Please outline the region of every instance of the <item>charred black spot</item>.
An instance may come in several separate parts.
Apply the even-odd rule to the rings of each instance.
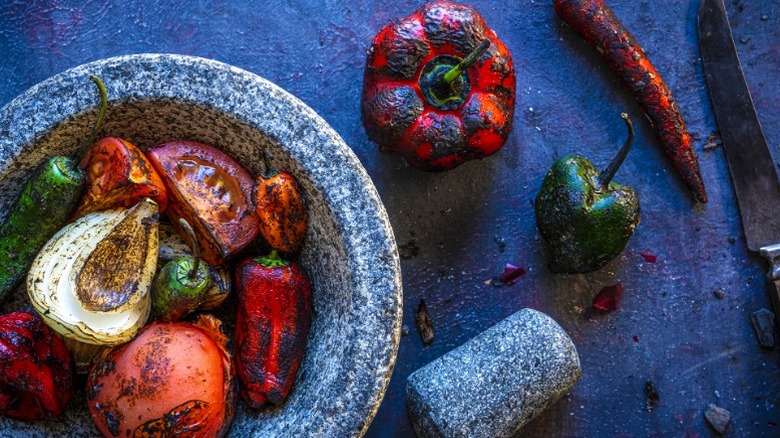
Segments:
[[[493,44],[488,50],[488,54],[493,61],[489,69],[496,72],[500,74],[502,78],[505,77],[514,71],[510,56],[502,56],[498,48]]]
[[[435,46],[442,46],[446,44],[453,44],[463,56],[474,50],[487,36],[487,27],[482,16],[470,6],[458,4],[445,4],[431,3],[423,7],[422,13],[423,17],[423,24],[431,44]]]
[[[472,136],[477,131],[481,129],[486,129],[490,127],[490,125],[482,113],[482,105],[478,99],[470,99],[464,107],[461,113],[461,120],[468,136]]]
[[[90,385],[90,389],[87,396],[89,400],[95,400],[103,386],[103,383],[100,383],[96,384]]]
[[[362,106],[362,118],[370,139],[377,143],[383,144],[396,142],[401,139],[414,122],[422,113],[424,108],[422,100],[418,96],[413,88],[408,86],[401,86],[388,88],[380,92],[370,99],[364,99]]]
[[[121,419],[119,415],[111,411],[106,410],[103,413],[105,424],[111,434],[115,436],[119,435],[119,428]]]
[[[461,113],[461,120],[468,137],[473,136],[478,130],[485,129],[492,129],[506,139],[510,133],[512,117],[511,118],[512,110],[507,108],[500,99],[490,96],[489,98],[502,114],[506,114],[505,123],[500,125],[495,123],[491,123],[491,120],[495,120],[490,111],[484,109],[479,99],[474,98],[470,99],[464,107]]]
[[[104,357],[96,362],[92,370],[89,375],[89,384],[92,385],[96,384],[98,378],[102,377],[110,373],[115,369],[116,363],[112,360],[110,360],[110,355]]]
[[[426,141],[432,145],[432,160],[453,156],[471,157],[473,151],[468,147],[467,142],[460,124],[456,117],[448,114],[441,116],[433,113],[429,116],[432,120],[424,135]]]
[[[141,224],[146,228],[148,228],[160,222],[160,217],[161,217],[159,213],[155,213],[150,217],[141,219]]]
[[[420,30],[417,20],[401,20],[394,25],[393,32],[390,41],[378,51],[379,54],[384,53],[387,61],[387,65],[380,68],[379,73],[384,76],[401,79],[414,79],[422,61],[429,53],[429,48],[425,41],[417,36]],[[377,53],[376,50],[371,53]]]

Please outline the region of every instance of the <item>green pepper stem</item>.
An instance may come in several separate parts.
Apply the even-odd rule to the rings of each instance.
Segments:
[[[290,263],[279,256],[279,251],[273,248],[269,254],[269,255],[261,257],[255,259],[256,262],[263,266],[267,268],[276,267],[286,267],[290,265]]]
[[[271,167],[270,161],[273,157],[267,150],[263,150],[263,159],[265,168],[262,174],[262,178],[268,179],[272,178],[280,172],[278,170]]]
[[[628,138],[608,167],[601,172],[598,177],[598,181],[602,187],[607,187],[629,152],[635,134],[633,124],[627,113],[621,113],[621,117],[626,123],[628,131]]]
[[[105,85],[99,77],[93,75],[89,77],[96,85],[99,91],[100,97],[100,101],[98,115],[97,119],[90,133],[89,137],[86,138],[79,147],[78,161],[81,161],[87,150],[94,142],[97,136],[99,130],[103,123],[105,114],[107,107],[107,93]]]
[[[459,76],[475,64],[484,53],[490,47],[490,40],[485,39],[468,55],[464,58],[454,67],[443,76],[443,81],[449,85]]]
[[[187,221],[183,218],[180,218],[179,221],[180,226],[184,229],[190,240],[190,244],[193,250],[194,256],[194,263],[191,271],[187,274],[190,279],[195,278],[197,274],[201,258],[200,255],[200,248],[195,235],[194,231]]]

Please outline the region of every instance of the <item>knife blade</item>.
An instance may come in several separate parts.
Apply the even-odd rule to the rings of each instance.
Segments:
[[[769,260],[771,266],[768,277],[773,281],[770,293],[775,312],[776,322],[780,323],[777,317],[780,310],[780,240],[780,184],[775,166],[760,124],[738,57],[723,0],[701,0],[698,11],[698,29],[701,58],[713,110],[718,126],[736,195],[748,248],[752,251],[758,251]]]

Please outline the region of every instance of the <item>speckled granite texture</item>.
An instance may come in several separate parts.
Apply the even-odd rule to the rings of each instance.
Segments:
[[[418,437],[442,437],[495,438],[512,436],[524,425],[568,391],[581,377],[580,361],[574,345],[564,330],[550,317],[538,311],[524,308],[452,351],[430,363],[409,376],[407,386],[407,408]]]
[[[313,281],[314,315],[307,351],[294,389],[286,404],[273,410],[249,411],[240,402],[229,435],[238,437],[261,436],[360,436],[365,432],[379,405],[392,372],[400,336],[402,293],[396,244],[386,214],[374,186],[350,148],[318,115],[290,94],[252,73],[207,59],[173,55],[133,55],[99,61],[74,68],[37,85],[0,110],[0,216],[4,216],[30,170],[49,155],[74,153],[78,141],[87,134],[96,114],[97,96],[88,75],[97,74],[106,83],[110,103],[101,134],[123,137],[144,149],[169,140],[181,139],[209,143],[230,153],[254,176],[262,170],[262,148],[274,154],[274,164],[296,175],[308,201],[310,221],[307,238],[300,259]],[[80,390],[61,420],[41,423],[26,423],[0,417],[0,436],[60,437],[99,436],[85,408],[84,393]],[[4,310],[26,306],[25,294],[20,290]],[[226,310],[226,326],[232,331],[231,310]]]

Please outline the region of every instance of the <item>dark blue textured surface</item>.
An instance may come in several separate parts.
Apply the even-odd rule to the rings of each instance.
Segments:
[[[208,57],[236,65],[276,82],[319,112],[352,147],[373,179],[386,205],[399,244],[415,256],[403,260],[406,337],[402,338],[394,377],[368,436],[377,437],[411,435],[404,404],[404,379],[413,371],[523,307],[533,307],[553,316],[571,335],[580,352],[584,378],[569,395],[525,429],[525,436],[713,436],[701,413],[712,402],[733,412],[728,436],[780,436],[780,354],[758,348],[747,315],[768,304],[764,261],[746,250],[723,150],[703,151],[707,136],[716,130],[698,58],[695,0],[612,1],[613,9],[640,42],[672,90],[692,132],[711,202],[696,206],[675,176],[637,105],[598,56],[555,17],[549,1],[472,1],[514,55],[518,81],[514,130],[502,152],[443,174],[427,174],[406,166],[399,156],[381,153],[367,139],[359,119],[359,98],[366,49],[372,36],[391,20],[412,13],[422,2],[343,1],[193,2],[125,1],[4,1],[0,8],[0,104],[4,104],[34,84],[69,67],[104,57],[141,52],[171,52]],[[614,180],[634,187],[642,200],[642,222],[623,254],[599,272],[582,276],[551,275],[544,266],[546,254],[537,234],[530,203],[553,159],[574,151],[587,157],[604,167],[625,137],[620,111],[628,111],[637,125],[636,145]],[[780,1],[726,1],[749,86],[774,157],[780,159]],[[620,309],[605,315],[591,309],[591,300],[602,286],[621,281],[626,292]],[[421,297],[427,302],[437,339],[424,348],[414,328],[414,309]],[[506,262],[529,270],[514,286],[496,288],[484,283],[501,272]],[[644,388],[649,380],[658,391],[661,403],[647,411]],[[657,254],[657,263],[647,263],[639,253]],[[723,300],[713,296],[715,288],[726,291]]]

